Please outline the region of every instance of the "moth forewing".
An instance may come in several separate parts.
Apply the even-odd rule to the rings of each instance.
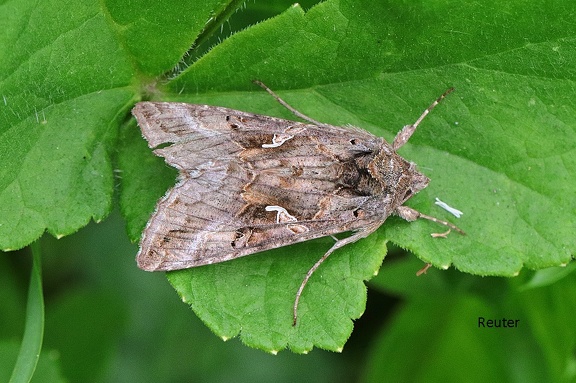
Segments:
[[[317,267],[336,249],[373,233],[392,213],[411,220],[413,210],[401,205],[428,184],[428,178],[417,171],[414,165],[396,154],[396,150],[407,141],[423,118],[445,93],[414,124],[404,127],[391,146],[385,140],[360,129],[321,124],[298,112],[298,116],[310,122],[304,123],[248,113],[221,107],[180,103],[142,102],[135,106],[133,113],[150,147],[164,146],[154,152],[165,158],[166,162],[179,170],[179,182],[159,202],[143,233],[137,258],[139,267],[148,271],[181,269],[226,261],[262,251],[312,239],[352,231],[352,236],[341,239],[309,270],[298,291],[294,306],[294,323],[302,290]],[[264,85],[260,84],[288,108],[295,111]]]

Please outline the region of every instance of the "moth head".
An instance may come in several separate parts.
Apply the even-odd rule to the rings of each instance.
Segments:
[[[429,182],[429,178],[424,175],[417,170],[415,163],[409,163],[408,162],[409,166],[406,172],[407,177],[407,184],[403,194],[402,203],[406,202],[409,199],[415,194],[426,187]]]
[[[399,206],[428,185],[429,179],[417,170],[415,164],[404,159],[395,153],[387,153],[382,150],[379,154],[369,166],[369,171],[372,176],[378,180],[384,193],[392,197],[394,206]]]

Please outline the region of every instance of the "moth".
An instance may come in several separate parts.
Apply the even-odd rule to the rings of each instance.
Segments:
[[[397,215],[408,221],[424,218],[464,233],[452,224],[421,213],[403,204],[428,185],[429,179],[417,170],[416,165],[397,155],[397,150],[406,143],[424,118],[452,89],[447,91],[431,104],[413,124],[404,126],[392,143],[359,128],[334,126],[313,120],[294,109],[261,82],[254,81],[306,123],[238,111],[222,107],[171,102],[139,102],[132,111],[150,148],[179,171],[179,181],[159,202],[142,235],[137,260],[138,266],[145,271],[165,271],[182,269],[217,263],[275,248],[326,236],[333,236],[335,243],[306,274],[296,294],[293,309],[293,321],[296,325],[299,300],[310,277],[326,258],[337,249],[370,235],[391,215]],[[345,232],[353,233],[341,240],[333,235]]]

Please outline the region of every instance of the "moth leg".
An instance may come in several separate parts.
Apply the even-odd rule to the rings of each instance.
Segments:
[[[445,232],[441,233],[432,233],[431,236],[435,238],[446,238],[451,231],[451,228],[447,228],[449,229]]]
[[[271,95],[282,105],[290,111],[296,116],[302,119],[320,127],[330,127],[329,125],[322,123],[311,118],[305,115],[294,108],[282,99],[275,93],[269,88],[259,80],[253,80],[253,82],[261,87],[265,90]]]
[[[453,88],[449,88],[424,111],[416,121],[416,122],[411,125],[404,126],[402,130],[397,134],[393,142],[393,146],[394,152],[401,147],[407,142],[414,132],[418,126],[432,109],[437,105],[450,93],[455,89]]]
[[[453,224],[449,222],[440,220],[436,218],[419,212],[409,207],[405,206],[400,206],[396,208],[394,213],[409,222],[414,221],[419,218],[421,218],[429,220],[448,227],[455,230],[461,234],[465,236],[465,232]]]
[[[299,302],[303,291],[309,280],[312,275],[318,268],[328,257],[333,251],[346,245],[355,242],[360,239],[368,236],[376,230],[380,226],[382,222],[378,222],[377,224],[372,225],[365,229],[357,232],[346,238],[342,239],[338,239],[331,235],[336,241],[332,247],[310,268],[297,291],[293,307],[293,326],[295,326],[297,322],[297,314]]]
[[[423,274],[426,274],[427,270],[433,265],[430,263],[426,263],[425,266],[416,273],[416,276],[419,276]]]

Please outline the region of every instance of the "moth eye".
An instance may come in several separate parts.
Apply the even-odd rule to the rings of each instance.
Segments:
[[[412,195],[412,191],[411,190],[407,190],[404,196],[404,201],[408,200]]]

